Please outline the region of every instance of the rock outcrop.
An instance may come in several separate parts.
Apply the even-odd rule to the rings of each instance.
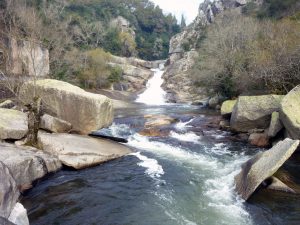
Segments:
[[[93,131],[109,126],[113,120],[113,108],[112,101],[108,98],[102,95],[87,92],[80,88],[65,82],[50,79],[36,81],[36,91],[41,98],[42,98],[43,108],[45,112],[60,119],[67,121],[72,124],[73,130],[74,130],[82,134],[87,134]],[[25,102],[29,102],[32,99],[34,87],[34,82],[26,82],[21,91],[21,96]]]
[[[118,158],[127,154],[131,153],[131,150],[127,147],[118,143],[107,140],[76,135],[66,134],[51,134],[40,132],[38,139],[40,147],[46,152],[50,153],[52,155],[57,156],[60,161],[65,165],[71,167],[75,169],[81,169],[97,165],[105,162],[111,160]]]
[[[263,95],[261,96],[240,96],[237,101],[234,107],[231,118],[230,123],[231,129],[238,132],[247,132],[252,129],[265,129],[269,126],[271,118],[272,113],[278,111],[280,108],[280,104],[283,96],[275,95]]]
[[[21,139],[27,134],[28,130],[28,119],[26,114],[22,112],[16,110],[8,109],[1,109],[0,107],[0,139],[4,140],[7,139],[12,139],[17,140]]]
[[[271,177],[285,162],[296,150],[299,144],[299,140],[284,139],[286,140],[280,142],[271,149],[267,151],[259,153],[247,162],[242,166],[242,170],[235,178],[236,191],[244,200],[248,200],[249,198],[259,186],[262,182]]]
[[[32,182],[43,177],[49,173],[57,171],[61,168],[61,164],[57,157],[49,155],[49,154],[41,151],[34,148],[17,146],[15,145],[4,143],[0,143],[1,154],[0,155],[0,159],[9,169],[16,183],[20,190],[27,189],[31,187]]]
[[[57,133],[68,133],[72,128],[72,127],[71,123],[65,121],[54,117],[47,114],[46,114],[42,116],[40,122],[40,128],[47,131]]]
[[[281,103],[280,112],[280,118],[284,126],[287,130],[290,136],[295,139],[300,139],[300,85],[298,85],[284,97]]]
[[[277,136],[276,135],[283,129],[283,126],[280,120],[279,113],[277,112],[273,112],[271,118],[270,127],[269,125],[268,132],[268,136],[272,138]]]

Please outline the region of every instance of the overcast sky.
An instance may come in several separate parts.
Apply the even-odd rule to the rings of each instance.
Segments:
[[[158,5],[165,11],[163,12],[175,14],[179,22],[180,22],[181,18],[181,16],[183,13],[186,19],[187,23],[187,24],[191,23],[197,15],[199,6],[200,4],[203,0],[151,0],[151,1]]]

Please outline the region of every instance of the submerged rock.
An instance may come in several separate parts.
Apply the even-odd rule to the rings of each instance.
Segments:
[[[61,168],[61,164],[57,157],[49,155],[49,154],[41,151],[37,149],[29,147],[23,147],[5,143],[0,143],[1,154],[0,155],[0,159],[9,169],[14,179],[21,190],[27,189],[31,187],[32,182],[43,177],[49,173],[57,171]]]
[[[72,128],[72,127],[71,123],[65,121],[54,117],[47,114],[46,114],[41,117],[40,126],[40,128],[45,130],[48,131],[56,133],[65,133],[69,132]]]
[[[38,138],[39,144],[43,150],[55,156],[65,165],[71,167],[75,169],[81,169],[97,165],[110,160],[118,158],[127,154],[131,153],[131,150],[127,147],[121,144],[112,142],[112,141],[101,139],[97,139],[86,136],[75,135],[67,134],[51,134],[40,132]]]
[[[280,118],[283,123],[284,126],[287,130],[290,136],[294,139],[300,139],[300,85],[298,85],[284,97],[281,103],[280,112]]]
[[[0,139],[13,139],[17,140],[21,139],[27,134],[28,130],[28,119],[26,114],[22,112],[16,110],[8,109],[1,109],[0,107]]]
[[[173,123],[177,122],[177,119],[173,118],[169,116],[163,115],[146,115],[143,117],[147,120],[145,124],[145,128],[150,128],[164,126],[169,125]]]
[[[221,107],[221,115],[226,118],[229,118],[232,113],[234,107],[237,101],[238,100],[228,100],[224,102],[223,103]]]
[[[83,134],[87,134],[95,130],[111,125],[113,118],[113,106],[111,100],[105,96],[87,92],[80,88],[65,82],[51,79],[46,79],[36,81],[36,89],[38,94],[42,97],[43,103],[43,108],[45,112],[71,123],[74,130]],[[27,82],[21,90],[23,100],[27,102],[31,100],[33,95],[33,82]]]
[[[244,200],[248,200],[250,196],[251,196],[261,183],[272,176],[285,162],[296,150],[299,144],[299,140],[295,141],[296,140],[286,139],[280,142],[268,151],[262,152],[256,155],[251,159],[242,165],[242,170],[235,178],[236,191]]]
[[[274,111],[279,111],[281,101],[284,96],[276,95],[263,95],[261,96],[240,96],[237,101],[234,107],[231,118],[230,123],[232,129],[237,132],[246,132],[252,129],[258,128],[259,129],[266,129],[270,125],[271,115]]]

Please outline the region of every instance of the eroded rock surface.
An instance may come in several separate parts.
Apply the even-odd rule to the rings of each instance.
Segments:
[[[65,121],[54,117],[50,115],[46,114],[41,117],[40,126],[40,128],[45,130],[48,131],[56,133],[65,133],[69,132],[72,128],[72,127],[71,123]]]

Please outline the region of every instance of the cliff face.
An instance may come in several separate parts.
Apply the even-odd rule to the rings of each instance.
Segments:
[[[203,37],[205,27],[214,22],[216,15],[221,13],[225,10],[231,9],[240,12],[242,6],[251,1],[261,4],[262,0],[205,0],[199,7],[198,15],[192,24],[187,27],[184,31],[172,37],[170,43],[168,66],[164,75],[165,82],[163,86],[168,93],[169,100],[172,102],[196,102],[206,97],[204,90],[195,88],[187,73],[188,71],[193,65],[197,56],[196,47]]]

